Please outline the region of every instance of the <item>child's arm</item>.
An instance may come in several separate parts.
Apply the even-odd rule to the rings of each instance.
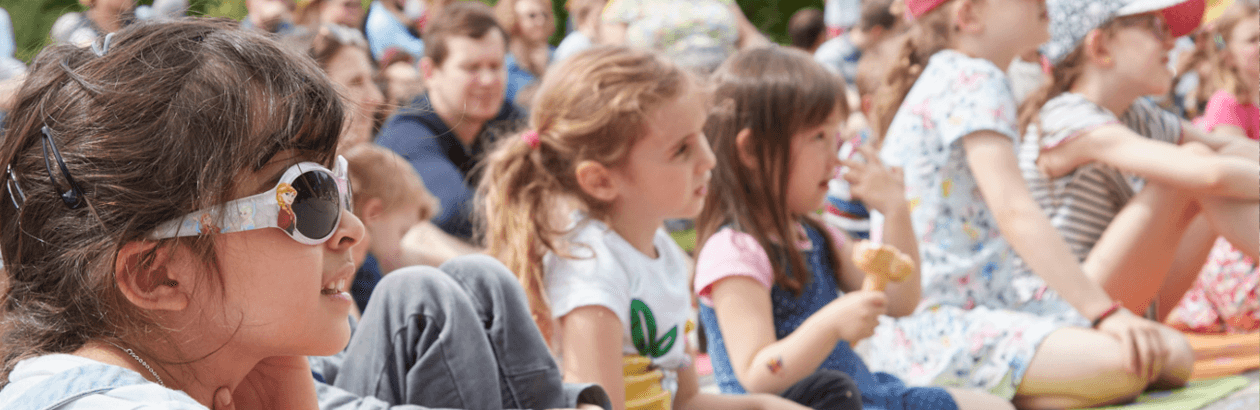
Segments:
[[[779,393],[816,371],[842,339],[853,343],[870,336],[878,322],[878,316],[885,312],[887,299],[883,292],[853,292],[833,301],[807,319],[793,332],[782,339],[776,340],[769,288],[753,279],[745,276],[732,276],[719,280],[711,285],[709,293],[720,329],[723,334],[731,364],[741,385],[750,392]]]
[[[673,408],[681,410],[694,410],[720,409],[743,410],[779,409],[792,410],[805,410],[809,408],[775,395],[768,394],[722,395],[709,394],[700,392],[697,374],[693,365],[678,371],[678,389]]]
[[[1182,121],[1182,129],[1183,143],[1190,142],[1197,142],[1206,145],[1218,153],[1248,159],[1252,161],[1260,161],[1260,142],[1246,138],[1244,130],[1232,124],[1218,124],[1213,132],[1208,133],[1187,121]]]
[[[563,358],[563,373],[566,382],[583,383],[595,383],[603,386],[613,405],[614,410],[624,410],[626,403],[622,356],[622,324],[616,314],[606,307],[598,306],[585,306],[574,309],[559,319],[561,334],[560,342]]]
[[[1215,196],[1243,199],[1260,199],[1260,184],[1256,181],[1260,172],[1260,164],[1237,157],[1198,153],[1190,149],[1142,137],[1123,125],[1105,125],[1088,131],[1057,146],[1042,151],[1039,163],[1059,171],[1095,161],[1171,186]]]
[[[890,283],[885,291],[891,303],[888,308],[888,315],[895,317],[902,317],[913,313],[921,298],[921,288],[918,245],[911,222],[909,210],[905,198],[904,177],[900,169],[889,169],[880,162],[877,152],[869,145],[861,145],[857,149],[867,161],[842,160],[843,165],[850,168],[844,177],[849,184],[853,195],[884,215],[883,242],[896,248],[911,257],[915,266],[912,274],[900,282]],[[843,290],[850,291],[860,289],[866,274],[853,263],[853,241],[847,241],[840,247],[840,276]]]
[[[969,166],[1002,234],[1033,271],[1043,278],[1048,285],[1085,317],[1091,319],[1099,317],[1110,308],[1113,302],[1098,282],[1087,276],[1061,236],[1034,200],[1019,170],[1012,139],[993,131],[979,131],[963,137],[962,142]],[[1124,346],[1138,346],[1138,357],[1131,357],[1133,372],[1153,378],[1158,372],[1166,355],[1159,352],[1164,349],[1158,324],[1138,317],[1121,308],[1101,323],[1098,329],[1118,338]]]

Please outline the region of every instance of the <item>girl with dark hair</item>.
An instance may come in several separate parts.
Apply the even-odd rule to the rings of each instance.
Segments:
[[[0,207],[0,235],[10,288],[0,298],[3,325],[0,407],[37,404],[60,395],[83,408],[122,408],[150,402],[177,409],[209,406],[221,386],[236,388],[241,405],[255,399],[274,408],[315,408],[315,390],[303,356],[337,353],[350,335],[345,318],[352,302],[340,286],[354,273],[349,248],[359,241],[364,227],[346,208],[349,192],[334,156],[344,107],[326,79],[309,60],[257,35],[221,21],[188,21],[179,23],[141,24],[103,37],[90,47],[53,46],[37,57],[6,125],[0,160],[5,169],[4,207]],[[279,229],[278,186],[294,186],[293,233]],[[252,206],[250,219],[223,210]]]
[[[850,346],[870,336],[881,315],[903,316],[912,313],[919,302],[920,286],[917,268],[885,293],[862,287],[868,275],[854,263],[855,244],[839,231],[824,225],[814,213],[822,204],[835,168],[842,164],[850,167],[845,176],[855,195],[886,216],[883,235],[889,246],[902,249],[917,258],[917,246],[898,170],[885,169],[870,148],[860,149],[870,163],[837,160],[839,130],[848,114],[842,79],[799,51],[776,47],[750,50],[737,54],[714,74],[715,103],[704,129],[719,158],[706,204],[697,221],[700,250],[697,257],[694,289],[701,300],[700,317],[705,325],[717,380],[724,393],[763,392],[778,393],[801,381],[827,374],[848,374],[856,383],[864,409],[984,409],[1010,407],[999,398],[966,391],[909,387],[893,375],[871,372]],[[812,394],[824,396],[843,393],[846,386],[826,383],[811,386]]]
[[[160,408],[313,409],[350,402],[381,409],[387,403],[480,408],[571,408],[582,396],[598,402],[602,391],[580,386],[566,390],[537,330],[529,322],[521,291],[509,272],[487,256],[391,274],[356,332],[336,381],[345,391],[315,382],[306,356],[333,355],[347,346],[351,331],[347,318],[353,302],[348,292],[355,270],[352,247],[363,242],[364,226],[353,214],[345,160],[335,154],[346,110],[333,87],[309,58],[225,20],[191,20],[133,25],[86,48],[63,45],[47,48],[36,60],[5,126],[0,161],[5,171],[0,202],[0,251],[4,255],[6,288],[0,296],[0,408]],[[356,398],[345,390],[381,398]]]

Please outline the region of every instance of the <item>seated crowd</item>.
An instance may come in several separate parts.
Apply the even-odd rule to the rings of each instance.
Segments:
[[[863,0],[826,2],[833,10],[803,9],[789,20],[790,47],[772,44],[733,0],[565,0],[570,29],[557,38],[553,0],[371,0],[245,0],[249,15],[238,21],[185,17],[186,1],[158,1],[140,10],[134,0],[80,0],[87,10],[59,18],[48,46],[26,67],[1,43],[7,70],[0,71],[0,164],[6,169],[0,199],[0,408],[345,409],[1042,409],[1087,407],[1129,402],[1146,390],[1185,386],[1195,360],[1185,332],[1260,332],[1260,5],[1254,0]],[[0,15],[0,43],[13,41],[8,15]]]

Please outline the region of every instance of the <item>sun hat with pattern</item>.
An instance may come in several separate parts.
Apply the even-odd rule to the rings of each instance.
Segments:
[[[1168,25],[1173,37],[1179,37],[1190,33],[1201,24],[1204,14],[1206,0],[1047,0],[1051,39],[1040,48],[1041,52],[1053,64],[1057,64],[1077,47],[1089,32],[1101,26],[1114,18],[1159,11]]]

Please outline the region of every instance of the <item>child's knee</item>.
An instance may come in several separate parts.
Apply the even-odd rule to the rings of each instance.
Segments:
[[[1192,154],[1199,155],[1210,155],[1215,154],[1214,150],[1208,146],[1202,143],[1195,141],[1190,141],[1192,142],[1187,142],[1180,145],[1180,149]]]
[[[1194,352],[1184,335],[1180,332],[1168,327],[1161,327],[1161,333],[1169,353],[1163,370],[1157,382],[1161,387],[1178,387],[1183,386],[1187,383],[1194,364]]]
[[[483,254],[471,254],[453,258],[442,264],[439,269],[454,277],[468,286],[483,287],[487,289],[502,289],[509,286],[519,287],[519,283],[515,275],[497,259]]]

